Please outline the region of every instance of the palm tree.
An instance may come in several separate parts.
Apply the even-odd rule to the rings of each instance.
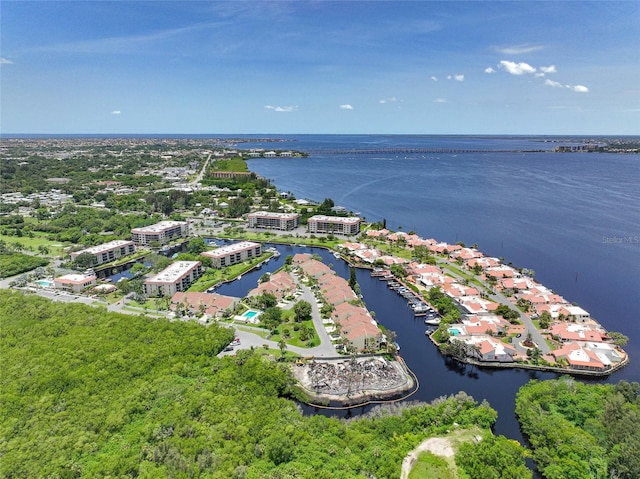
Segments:
[[[278,347],[280,348],[281,352],[281,358],[279,359],[283,359],[284,357],[285,351],[287,347],[287,345],[283,338],[282,337],[278,343]]]

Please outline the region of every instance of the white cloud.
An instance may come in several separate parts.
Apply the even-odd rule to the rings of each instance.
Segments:
[[[355,108],[352,105],[348,104],[343,104],[338,106],[340,107],[338,108],[345,110],[352,110]]]
[[[553,73],[557,73],[556,67],[555,65],[552,65],[548,66],[540,66],[540,71],[546,74]]]
[[[433,100],[433,103],[448,103],[448,100],[445,98],[437,98]]]
[[[544,48],[544,46],[538,45],[529,45],[523,44],[525,45],[516,45],[509,47],[495,48],[498,52],[509,55],[517,55],[529,53],[540,50]]]
[[[13,64],[13,62],[3,57],[0,57],[0,64]]]
[[[536,69],[530,65],[524,62],[519,63],[503,60],[500,63],[500,68],[504,69],[509,73],[513,75],[531,74],[536,72]]]
[[[113,115],[120,115],[121,113],[121,111],[119,110],[114,110],[110,113]]]
[[[486,68],[485,68],[484,72],[488,74],[491,74],[496,72],[497,71],[492,68],[493,67],[488,67]]]
[[[569,86],[569,88],[573,90],[575,92],[581,93],[585,93],[589,92],[589,91],[588,87],[581,85],[576,85],[574,86]]]
[[[396,97],[395,96],[384,99],[379,100],[379,103],[382,104],[390,103],[398,101]]]
[[[454,80],[461,82],[465,81],[464,80],[464,74],[457,74],[453,76]]]
[[[546,79],[544,83],[546,85],[555,88],[563,88],[563,85],[560,83],[559,82],[548,79]]]
[[[297,105],[293,106],[277,106],[267,105],[266,104],[265,109],[270,110],[277,112],[291,112],[299,110]]]
[[[558,82],[548,79],[546,79],[544,83],[545,85],[550,86],[554,88],[566,88],[579,93],[588,93],[589,91],[588,87],[581,85],[564,85]]]
[[[430,78],[431,80],[436,82],[438,81],[437,77],[433,76],[430,76]]]
[[[538,72],[533,75],[536,77],[540,77],[538,78],[545,77],[545,74],[541,72]]]

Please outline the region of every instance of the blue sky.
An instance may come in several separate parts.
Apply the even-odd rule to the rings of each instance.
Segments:
[[[7,133],[349,133],[480,134],[640,134],[640,2],[524,1],[487,2],[375,1],[255,1],[251,2],[5,1],[1,5],[0,82],[0,132]]]

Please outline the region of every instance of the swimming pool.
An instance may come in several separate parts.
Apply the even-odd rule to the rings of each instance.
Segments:
[[[44,288],[51,287],[53,286],[53,281],[47,280],[39,280],[35,282],[40,286]]]
[[[257,311],[249,310],[241,315],[247,319],[251,319],[255,317],[258,313]]]
[[[456,336],[460,334],[461,334],[460,330],[453,328],[449,328],[451,329],[448,329],[449,334],[454,335],[452,336]]]

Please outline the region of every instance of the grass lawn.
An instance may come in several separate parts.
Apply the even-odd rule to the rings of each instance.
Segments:
[[[245,261],[239,264],[220,269],[210,268],[194,283],[190,287],[187,291],[190,292],[203,292],[221,282],[231,280],[251,269],[261,262],[272,256],[272,253],[266,253],[261,255],[261,256],[250,261]]]
[[[409,479],[419,479],[423,478],[436,479],[452,479],[456,477],[449,469],[449,465],[446,459],[440,456],[437,456],[429,452],[421,452],[409,476]]]
[[[298,347],[307,348],[318,346],[320,341],[317,333],[315,330],[312,319],[298,323],[292,320],[290,321],[281,323],[278,328],[279,334],[272,335],[269,339],[276,342],[279,342],[285,330],[289,330],[289,336],[283,339],[285,339],[286,344]],[[297,332],[294,328],[296,325],[300,327],[305,326],[314,333],[313,334],[308,341],[304,341],[300,339],[300,328]],[[283,313],[283,319],[285,319],[285,315]]]
[[[38,252],[38,247],[42,246],[48,248],[49,251],[48,256],[58,256],[62,254],[65,246],[59,242],[53,241],[50,240],[40,233],[34,233],[34,237],[30,238],[26,236],[21,237],[5,235],[0,235],[0,239],[10,245],[17,243],[26,249],[34,252]]]
[[[465,271],[450,264],[444,263],[437,264],[444,269],[448,269],[448,270],[465,279],[484,290],[488,290],[485,285],[473,275]]]

